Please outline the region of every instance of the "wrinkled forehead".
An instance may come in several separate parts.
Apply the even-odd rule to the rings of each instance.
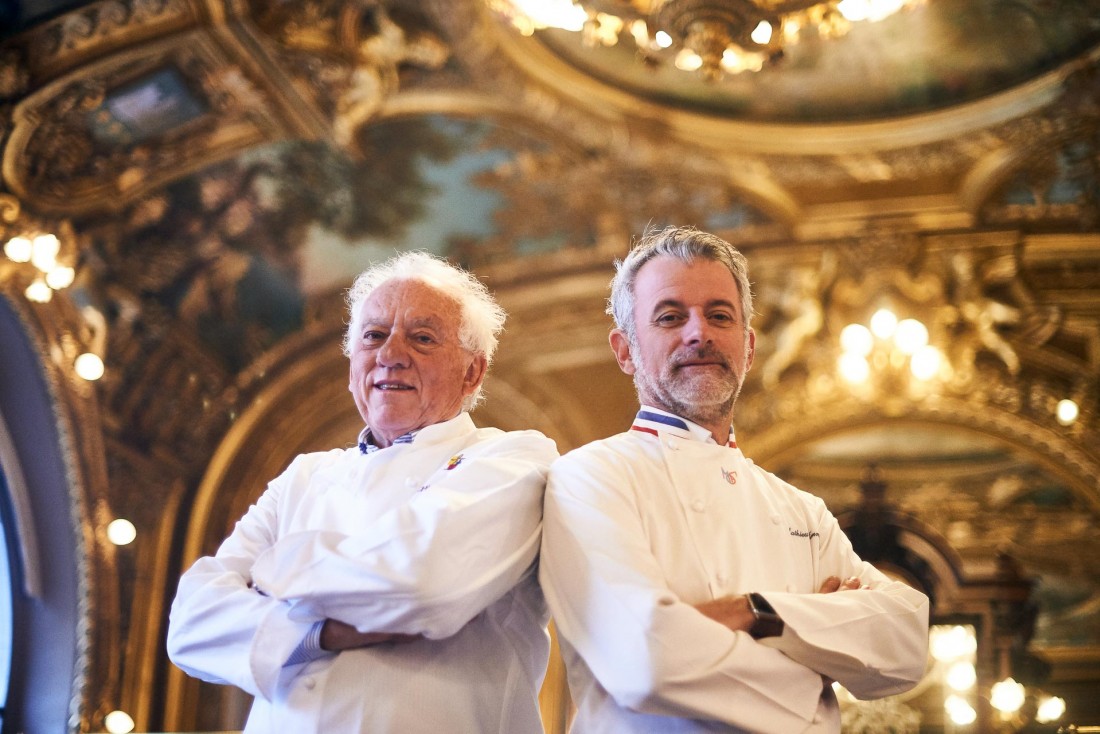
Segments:
[[[724,264],[716,260],[697,258],[686,260],[665,255],[653,258],[642,265],[636,275],[634,283],[635,310],[641,309],[648,310],[660,303],[671,302],[686,304],[708,304],[725,303],[733,306],[740,312],[740,293],[737,281]]]
[[[392,324],[396,323],[425,325],[442,330],[457,330],[460,322],[461,306],[456,300],[430,281],[412,278],[390,279],[374,289],[361,305],[358,317],[359,323]]]

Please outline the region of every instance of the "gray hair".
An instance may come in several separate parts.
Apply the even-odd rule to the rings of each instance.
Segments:
[[[412,279],[421,281],[455,301],[458,305],[460,344],[465,350],[485,358],[487,366],[491,363],[506,317],[505,311],[495,300],[485,285],[472,274],[447,262],[443,259],[425,252],[416,251],[399,254],[382,263],[371,266],[357,276],[347,294],[350,319],[343,343],[344,354],[350,357],[352,344],[358,329],[362,304],[376,288],[392,280]],[[471,410],[481,400],[481,386],[463,402],[463,410]]]
[[[719,262],[729,270],[737,285],[745,330],[749,328],[753,311],[751,286],[749,282],[747,260],[736,248],[718,236],[689,227],[669,226],[661,230],[648,230],[633,246],[625,258],[615,262],[616,274],[611,282],[611,291],[606,312],[613,317],[617,327],[625,333],[631,345],[637,345],[634,315],[635,297],[634,291],[637,274],[643,265],[658,256],[674,257],[686,263],[702,258]]]

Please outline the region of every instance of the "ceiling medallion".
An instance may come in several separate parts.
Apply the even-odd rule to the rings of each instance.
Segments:
[[[826,39],[844,36],[854,23],[878,21],[925,0],[486,0],[493,9],[507,18],[525,36],[550,27],[581,33],[586,46],[614,46],[624,39],[634,43],[643,62],[651,64],[671,63],[678,69],[699,74],[713,82],[725,75],[759,70],[783,57],[784,49],[809,33]]]

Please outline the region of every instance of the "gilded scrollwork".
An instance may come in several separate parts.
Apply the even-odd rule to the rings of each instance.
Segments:
[[[278,121],[265,113],[272,103],[238,65],[227,62],[218,49],[200,34],[126,58],[120,58],[94,73],[74,77],[25,99],[15,111],[15,126],[5,153],[11,177],[10,184],[22,197],[33,197],[43,210],[77,212],[96,207],[116,207],[156,185],[203,164],[259,142],[276,139],[285,134]],[[195,96],[187,99],[192,109],[181,111],[178,124],[162,126],[138,137],[124,124],[116,135],[98,130],[114,120],[106,103],[115,91],[159,73],[176,74]]]
[[[14,48],[0,49],[0,100],[13,99],[27,92],[29,81],[29,74],[21,52]],[[4,137],[0,135],[0,143]]]
[[[132,44],[139,38],[149,38],[179,30],[195,23],[199,16],[197,4],[183,0],[100,0],[77,8],[70,12],[32,28],[19,39],[19,45],[26,50],[29,69],[35,78],[44,79],[96,56],[115,51]]]
[[[1070,327],[1062,312],[1036,295],[1022,274],[1021,248],[1011,236],[998,245],[957,244],[956,248],[929,248],[923,240],[898,232],[896,250],[879,242],[876,256],[860,255],[867,250],[856,243],[826,245],[821,261],[772,262],[766,250],[754,254],[759,298],[757,328],[761,335],[757,371],[765,394],[777,404],[746,412],[761,427],[812,404],[855,398],[868,405],[886,406],[900,399],[903,403],[956,396],[1049,423],[1057,399],[1029,399],[1036,389],[1059,396],[1092,394],[1097,366],[1091,352],[1079,349],[1076,341],[1086,329]],[[873,312],[885,304],[901,318],[916,317],[926,325],[930,343],[943,353],[948,369],[929,381],[914,380],[894,357],[879,359],[864,385],[848,386],[835,367],[841,353],[840,332],[849,323],[866,323]],[[755,388],[752,381],[746,389],[750,402]],[[882,239],[883,232],[876,232],[868,240]]]
[[[408,65],[431,70],[441,68],[449,56],[449,48],[419,19],[402,16],[399,23],[383,4],[369,0],[350,2],[324,0],[317,2],[274,4],[265,7],[256,17],[257,26],[276,42],[280,61],[293,80],[299,93],[329,116],[333,138],[337,144],[356,154],[361,154],[356,138],[360,129],[377,115],[384,102],[399,89],[400,68]]]

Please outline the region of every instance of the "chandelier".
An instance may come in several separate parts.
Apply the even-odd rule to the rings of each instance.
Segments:
[[[783,57],[784,49],[809,33],[828,39],[845,35],[854,23],[876,22],[924,0],[488,0],[490,6],[509,20],[525,36],[550,27],[580,33],[587,46],[613,46],[624,40],[634,43],[643,62],[654,64],[670,61],[680,70],[701,73],[706,80],[715,81],[725,75],[759,70]]]

